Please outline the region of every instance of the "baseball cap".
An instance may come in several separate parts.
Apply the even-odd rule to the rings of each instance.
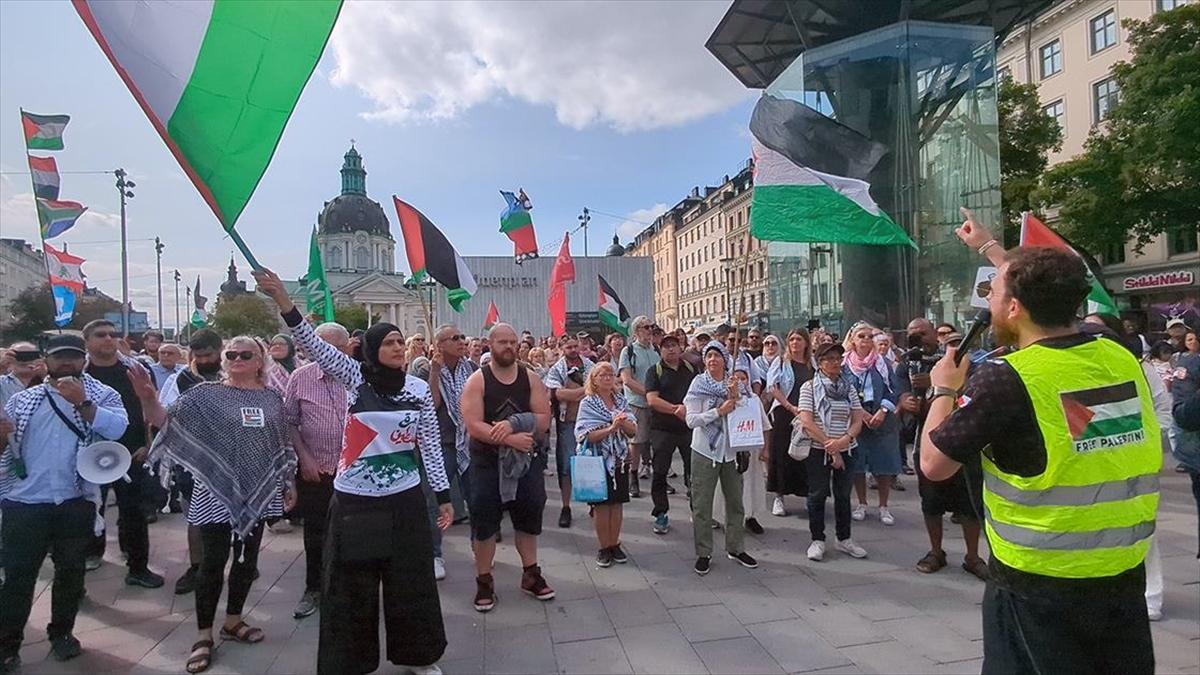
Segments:
[[[1166,328],[1169,329],[1176,326],[1185,327],[1186,329],[1186,323],[1183,319],[1179,318],[1172,318],[1166,322]]]
[[[74,351],[81,355],[86,355],[85,343],[82,337],[65,334],[52,337],[47,343],[46,354],[51,355],[58,353]]]
[[[818,361],[822,359],[831,352],[836,352],[839,357],[843,356],[845,352],[844,347],[839,343],[834,342],[834,343],[825,344],[818,346],[815,352],[815,357]]]
[[[712,339],[710,334],[706,332],[700,332],[695,335],[694,338],[702,343],[706,343]]]
[[[575,336],[577,339],[581,339],[590,337],[589,333],[586,331],[578,331]]]

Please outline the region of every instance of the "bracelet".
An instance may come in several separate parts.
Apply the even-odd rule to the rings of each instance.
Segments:
[[[978,254],[983,255],[994,246],[998,245],[998,241],[995,239],[991,239],[982,245],[977,250]]]

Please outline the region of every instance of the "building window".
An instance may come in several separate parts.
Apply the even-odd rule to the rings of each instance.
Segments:
[[[1011,67],[1006,65],[998,70],[999,80],[1012,80],[1012,74]]]
[[[1093,84],[1093,91],[1094,123],[1099,123],[1105,119],[1119,100],[1119,90],[1116,80],[1111,77]]]
[[[1117,31],[1115,15],[1115,10],[1110,10],[1090,21],[1091,34],[1091,53],[1095,54],[1116,44],[1117,40]]]
[[[1061,48],[1061,41],[1057,39],[1039,48],[1040,62],[1040,75],[1042,79],[1047,78],[1062,71],[1063,67],[1063,60]]]
[[[1180,226],[1172,228],[1168,231],[1168,254],[1173,256],[1183,254],[1196,252],[1200,247],[1197,237],[1200,230],[1196,225],[1191,226]]]
[[[344,263],[342,257],[342,250],[340,246],[335,246],[329,249],[329,260],[328,264],[331,269],[340,269],[344,267]]]
[[[1065,108],[1063,99],[1059,99],[1043,107],[1043,112],[1048,116],[1054,119],[1059,128],[1065,130]]]
[[[369,250],[365,247],[359,247],[355,249],[354,258],[354,262],[355,268],[364,270],[371,268],[371,255]]]
[[[1104,264],[1117,264],[1125,262],[1126,258],[1125,247],[1125,242],[1110,244],[1103,251]]]
[[[1180,6],[1188,4],[1188,0],[1156,0],[1156,11],[1168,11]]]

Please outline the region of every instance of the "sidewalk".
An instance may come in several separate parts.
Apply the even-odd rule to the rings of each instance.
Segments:
[[[804,558],[809,539],[801,499],[789,499],[790,517],[762,517],[766,535],[747,537],[747,550],[761,561],[759,569],[747,570],[720,555],[706,578],[695,576],[687,504],[681,493],[671,500],[672,531],[664,537],[651,534],[648,496],[626,505],[623,543],[631,563],[598,570],[586,507],[574,505],[575,527],[557,529],[558,495],[551,477],[541,546],[544,574],[558,598],[545,604],[519,593],[520,567],[509,526],[505,524],[495,571],[499,604],[485,616],[473,611],[474,581],[466,525],[451,527],[445,543],[449,576],[440,586],[449,646],[441,665],[447,673],[979,673],[982,651],[979,606],[984,585],[958,567],[964,552],[960,528],[945,523],[950,566],[933,575],[918,574],[912,567],[927,549],[914,477],[903,477],[908,491],[893,494],[894,527],[883,527],[873,508],[865,522],[854,524],[854,538],[870,552],[866,560],[854,560],[831,551],[822,564]],[[185,527],[181,515],[162,516],[151,528],[153,568],[167,575],[166,587],[154,591],[124,586],[116,538],[115,509],[109,509],[109,554],[103,567],[87,576],[87,592],[76,629],[85,654],[64,664],[50,660],[43,630],[49,616],[51,566],[44,567],[22,657],[24,673],[180,673],[195,635],[193,596],[172,596],[172,585],[187,565]],[[210,673],[314,673],[319,614],[297,622],[291,615],[303,588],[302,534],[299,530],[287,535],[265,535],[258,579],[247,604],[249,622],[264,628],[268,639],[259,645],[220,644]],[[1165,469],[1158,530],[1166,577],[1165,620],[1152,624],[1159,673],[1200,673],[1200,577],[1196,557],[1196,511],[1187,477]],[[385,661],[379,672],[399,672]]]

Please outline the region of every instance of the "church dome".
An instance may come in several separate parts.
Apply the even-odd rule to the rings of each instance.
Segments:
[[[608,257],[620,257],[625,255],[625,248],[620,244],[618,235],[614,234],[612,243],[608,248],[605,255]]]
[[[349,234],[359,231],[392,239],[389,222],[381,205],[367,196],[365,188],[366,172],[362,164],[362,158],[353,146],[344,156],[344,163],[341,170],[342,180],[342,190],[340,195],[327,202],[318,217],[318,234]]]

